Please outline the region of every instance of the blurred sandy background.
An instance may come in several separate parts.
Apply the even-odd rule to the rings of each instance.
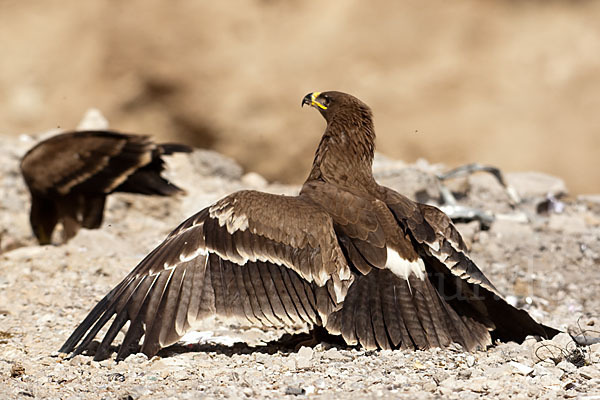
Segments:
[[[497,165],[507,170],[539,170],[563,177],[572,191],[580,193],[600,192],[600,1],[364,1],[336,0],[240,1],[160,0],[100,1],[51,0],[45,1],[0,0],[0,134],[38,133],[53,128],[73,129],[88,107],[98,107],[116,129],[213,148],[235,158],[248,169],[282,182],[300,182],[305,178],[325,123],[317,112],[300,109],[301,98],[310,91],[336,89],[353,93],[372,106],[375,113],[379,151],[410,162],[420,157],[452,166],[475,161]]]

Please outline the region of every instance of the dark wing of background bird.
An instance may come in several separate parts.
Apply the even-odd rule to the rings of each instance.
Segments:
[[[124,134],[106,131],[82,131],[57,135],[39,143],[24,156],[21,163],[21,170],[32,197],[32,204],[30,218],[32,228],[41,243],[49,243],[51,234],[58,221],[63,223],[67,239],[73,236],[81,226],[92,229],[97,228],[101,225],[106,195],[115,191],[160,195],[171,195],[182,190],[160,176],[165,167],[160,155],[192,150],[188,146],[170,144],[162,145],[155,144],[146,136]]]
[[[341,301],[352,278],[338,244],[330,217],[320,209],[298,197],[281,196],[250,191],[241,191],[228,196],[183,222],[121,282],[98,303],[62,347],[61,352],[77,354],[85,350],[100,330],[111,318],[115,317],[95,354],[95,360],[108,357],[110,345],[126,322],[130,323],[117,355],[118,360],[137,350],[140,339],[144,335],[141,351],[151,357],[163,347],[175,342],[199,321],[215,315],[234,318],[253,325],[278,327],[321,324],[331,308],[331,303]]]

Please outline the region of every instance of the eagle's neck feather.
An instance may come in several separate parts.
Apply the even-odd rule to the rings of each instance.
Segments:
[[[322,180],[342,186],[346,186],[358,188],[365,186],[371,186],[374,182],[372,174],[372,167],[375,145],[375,133],[370,111],[366,110],[362,113],[352,113],[350,117],[342,115],[338,118],[334,118],[328,121],[326,130],[317,149],[310,175],[308,180]]]

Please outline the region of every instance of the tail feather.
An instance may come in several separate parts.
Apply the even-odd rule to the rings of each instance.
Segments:
[[[342,307],[328,318],[327,330],[332,334],[340,333],[348,345],[358,342],[367,349],[385,348],[402,348],[425,349],[436,346],[445,347],[453,341],[457,342],[470,351],[479,348],[484,348],[491,344],[489,329],[486,325],[470,317],[461,317],[437,292],[429,280],[422,280],[410,275],[408,281],[398,277],[388,270],[379,270],[373,269],[369,274],[357,276],[356,280],[349,290]]]

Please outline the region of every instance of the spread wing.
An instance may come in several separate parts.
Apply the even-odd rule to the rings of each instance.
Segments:
[[[199,321],[214,315],[236,318],[256,325],[287,326],[306,323],[313,325],[328,314],[319,312],[322,294],[341,300],[352,276],[337,242],[331,219],[323,210],[300,197],[281,196],[251,191],[241,191],[226,197],[183,222],[103,299],[99,302],[59,351],[77,354],[84,351],[100,330],[111,318],[115,317],[96,352],[95,359],[108,357],[110,345],[126,322],[130,323],[117,357],[122,359],[136,349],[143,334],[142,351],[151,357],[162,348],[175,342]]]
[[[42,195],[51,192],[61,195],[66,195],[76,186],[98,193],[109,193],[122,183],[137,169],[151,162],[152,158],[152,150],[156,147],[147,136],[121,134],[113,132],[101,131],[82,131],[57,135],[42,142],[31,149],[22,159],[21,168],[24,177],[31,191]]]
[[[465,243],[449,217],[436,207],[413,202],[395,191],[382,187],[383,195],[386,203],[398,221],[407,231],[416,243],[418,251],[423,258],[429,275],[435,277],[436,290],[452,308],[463,318],[469,318],[487,327],[490,331],[493,340],[522,342],[529,335],[537,335],[548,338],[558,334],[557,330],[538,323],[532,319],[526,311],[514,307],[506,302],[500,293],[471,259],[468,255]]]

